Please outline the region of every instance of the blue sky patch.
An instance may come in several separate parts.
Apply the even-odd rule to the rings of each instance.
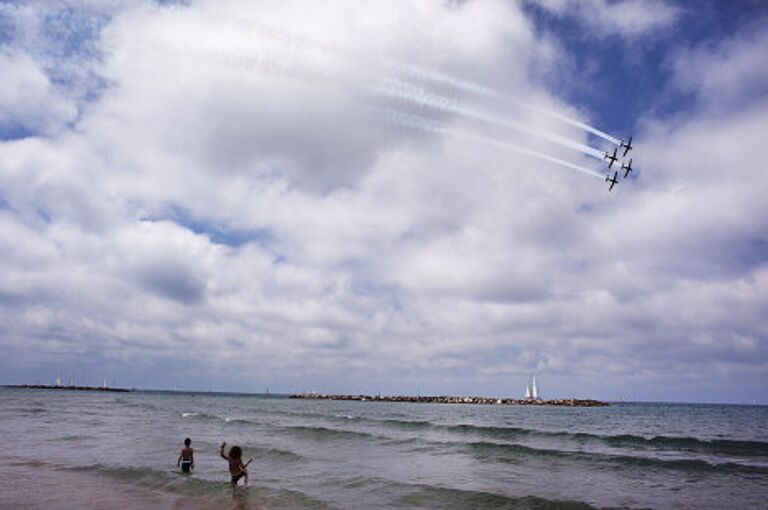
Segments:
[[[672,74],[669,61],[680,51],[723,40],[758,19],[768,17],[768,3],[759,1],[727,2],[706,0],[698,2],[672,2],[682,12],[673,26],[630,38],[614,35],[600,34],[586,27],[581,19],[570,15],[557,16],[535,2],[526,2],[525,7],[538,33],[552,33],[561,44],[570,65],[557,70],[557,76],[544,77],[545,85],[556,96],[591,113],[591,122],[620,137],[635,133],[637,121],[650,112],[657,117],[674,116],[696,108],[694,98],[689,92],[672,90],[668,87]]]
[[[173,207],[169,218],[154,218],[155,220],[168,219],[185,227],[197,234],[206,235],[216,244],[221,244],[232,247],[239,247],[249,243],[255,243],[263,247],[268,247],[273,241],[273,236],[272,232],[266,229],[242,229],[232,228],[214,221],[193,216],[190,212],[180,207]]]

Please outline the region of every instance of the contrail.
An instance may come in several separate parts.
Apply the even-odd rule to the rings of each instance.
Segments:
[[[362,80],[357,83],[358,87],[380,94],[405,100],[417,104],[510,128],[542,138],[572,149],[603,161],[603,152],[584,144],[569,139],[558,134],[530,128],[521,123],[495,116],[474,108],[463,106],[457,102],[418,86],[393,78],[385,78],[378,81],[382,84],[371,86]],[[257,56],[240,55],[214,49],[206,49],[192,48],[177,41],[174,43],[180,51],[191,50],[202,56],[211,58],[219,64],[246,72],[257,71],[268,74],[272,74],[309,83],[333,83],[333,76],[322,69],[314,68],[284,59],[275,55]],[[148,50],[160,48],[160,43],[142,45]]]
[[[493,89],[473,82],[457,78],[438,72],[389,58],[383,58],[384,64],[389,67],[422,79],[444,84],[457,88],[502,101],[510,104],[549,116],[593,134],[616,145],[621,144],[620,140],[592,126],[554,111],[534,106]],[[255,31],[289,46],[305,49],[309,49],[358,63],[370,63],[370,56],[322,42],[281,29],[262,22],[251,19],[244,20],[213,15],[210,19],[217,21],[225,21],[245,32]]]
[[[398,68],[411,75],[436,82],[441,83],[496,99],[521,107],[534,111],[545,114],[582,129],[617,145],[621,143],[620,140],[594,127],[582,122],[553,111],[538,107],[532,106],[495,90],[469,81],[463,80],[437,72],[396,61],[390,61],[388,65]]]
[[[554,133],[533,129],[522,124],[472,108],[466,107],[451,99],[431,92],[425,89],[397,79],[384,79],[385,85],[374,87],[375,92],[405,100],[428,107],[469,117],[505,127],[507,127],[545,139],[588,155],[600,160],[604,159],[604,152]]]
[[[389,122],[426,131],[444,134],[456,137],[483,143],[517,152],[554,163],[584,173],[602,180],[605,176],[589,168],[567,162],[563,160],[507,142],[471,133],[463,130],[447,128],[440,123],[421,116],[403,113],[387,108],[370,108],[369,110],[377,117]]]

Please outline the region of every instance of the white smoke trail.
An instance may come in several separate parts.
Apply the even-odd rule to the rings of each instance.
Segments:
[[[378,93],[401,99],[432,108],[476,119],[501,126],[510,128],[548,140],[555,143],[572,149],[600,160],[604,159],[604,153],[592,147],[569,139],[557,134],[531,128],[521,123],[513,121],[472,108],[466,107],[451,99],[431,92],[425,89],[397,79],[384,79],[381,86],[374,86],[373,90]]]
[[[487,144],[551,162],[586,174],[602,180],[605,176],[589,168],[578,165],[535,151],[530,150],[511,143],[472,133],[463,130],[447,128],[442,123],[419,116],[400,112],[387,108],[370,108],[369,111],[382,120],[404,126],[455,137]]]
[[[412,65],[390,60],[389,65],[403,71],[408,74],[435,82],[442,83],[460,89],[472,92],[506,102],[511,104],[547,115],[582,129],[617,145],[621,143],[620,140],[596,128],[585,123],[550,110],[539,107],[532,106],[488,87],[433,71],[417,67]]]
[[[192,40],[178,37],[172,40],[162,41],[158,40],[134,42],[133,48],[149,54],[165,50],[172,50],[181,55],[196,55],[189,62],[201,67],[208,65],[220,65],[245,72],[257,72],[310,83],[331,85],[335,82],[350,84],[349,78],[334,77],[334,73],[322,66],[314,66],[312,61],[300,61],[296,56],[271,49],[254,55],[233,52],[207,44],[204,47]],[[591,147],[569,139],[555,133],[533,129],[523,124],[462,105],[458,102],[430,91],[417,85],[394,78],[358,77],[354,79],[355,87],[382,95],[402,99],[417,104],[510,128],[542,138],[602,160],[604,153]],[[307,44],[300,39],[284,39],[279,32],[271,32],[266,28],[259,26],[260,31],[289,46],[303,47]],[[168,77],[157,77],[155,81],[164,82]]]
[[[598,159],[602,160],[604,153],[592,147],[569,139],[555,133],[532,129],[523,124],[461,105],[443,96],[433,93],[422,87],[396,78],[359,77],[359,85],[379,93],[421,104],[430,107],[518,130],[553,142]],[[194,53],[217,57],[218,62],[247,71],[257,71],[310,81],[315,83],[332,81],[331,74],[322,66],[298,65],[276,54],[253,57],[244,55],[229,54],[222,50],[195,48]],[[440,73],[390,59],[384,59],[385,65],[419,78],[450,85],[457,88],[494,98],[557,118],[617,144],[619,140],[593,127],[555,112],[532,106],[487,87]],[[348,50],[338,48],[281,30],[259,22],[239,20],[234,23],[229,18],[213,17],[217,22],[227,21],[240,29],[268,37],[292,49],[309,50],[363,64],[363,57]],[[386,84],[365,87],[372,81]],[[174,41],[175,47],[180,41]]]
[[[492,98],[523,108],[549,116],[593,134],[616,145],[621,144],[620,140],[588,124],[551,110],[534,106],[488,87],[441,73],[389,58],[382,59],[386,66],[418,78],[451,86],[455,88]],[[371,55],[366,55],[330,44],[324,43],[251,19],[240,19],[211,15],[210,19],[220,22],[226,22],[237,29],[252,34],[257,33],[281,42],[286,45],[295,48],[307,49],[353,62],[365,64],[371,62]]]

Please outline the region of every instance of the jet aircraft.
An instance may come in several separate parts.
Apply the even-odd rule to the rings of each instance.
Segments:
[[[609,161],[608,168],[610,169],[611,168],[613,163],[617,161],[618,157],[617,156],[617,148],[614,148],[613,153],[614,154],[609,154],[607,151],[604,155],[604,159],[610,160]]]
[[[633,171],[632,166],[632,159],[631,157],[628,164],[622,164],[621,169],[625,170],[625,173],[624,178],[628,178],[629,173]]]
[[[613,177],[610,177],[610,175],[607,175],[605,179],[606,182],[610,182],[609,191],[611,191],[618,181],[617,178],[618,171],[615,171]]]
[[[624,148],[624,151],[622,157],[626,157],[627,153],[631,150],[632,150],[632,137],[630,136],[627,142],[622,141],[621,140],[619,148]]]

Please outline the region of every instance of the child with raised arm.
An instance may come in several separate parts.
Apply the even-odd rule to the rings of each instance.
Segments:
[[[190,473],[190,470],[194,467],[194,463],[193,450],[190,445],[191,445],[191,439],[187,437],[184,441],[185,447],[181,449],[180,455],[177,460],[177,467],[181,465],[182,473]]]
[[[229,471],[231,475],[231,485],[236,486],[240,478],[244,478],[244,485],[248,487],[248,477],[247,466],[253,461],[252,457],[247,463],[243,464],[242,459],[242,449],[238,446],[231,446],[228,456],[224,450],[227,442],[223,442],[220,449],[220,454],[222,458],[228,461],[229,465]]]

